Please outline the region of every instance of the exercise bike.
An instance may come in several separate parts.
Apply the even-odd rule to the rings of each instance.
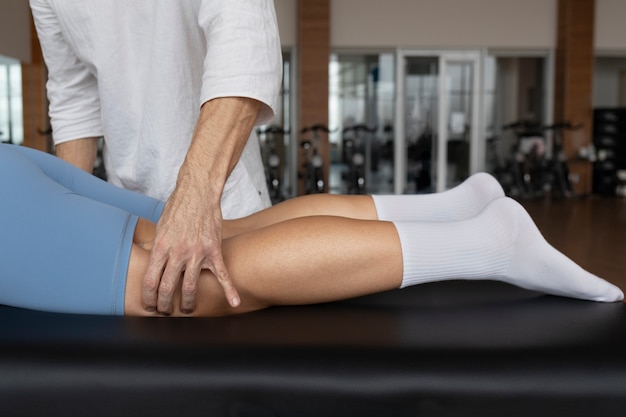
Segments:
[[[277,125],[272,125],[267,127],[257,129],[257,134],[265,139],[262,143],[262,152],[266,174],[266,179],[270,198],[273,204],[280,202],[285,200],[283,189],[283,177],[284,167],[282,155],[282,145],[284,135],[290,132]]]
[[[513,152],[512,157],[502,158],[500,149],[501,139],[499,136],[491,136],[486,139],[488,160],[490,164],[490,172],[498,181],[502,187],[506,195],[513,198],[521,197],[525,188],[522,169],[520,163],[517,153]]]
[[[301,129],[300,134],[309,134],[309,139],[301,141],[301,146],[304,151],[304,166],[299,173],[299,177],[304,180],[304,190],[305,194],[325,193],[326,189],[326,182],[324,170],[325,162],[319,151],[320,132],[331,133],[331,131],[325,124],[315,124]]]
[[[582,128],[582,124],[573,125],[569,122],[561,122],[552,125],[546,126],[546,130],[550,130],[554,132],[550,157],[546,164],[547,172],[547,181],[551,186],[551,191],[558,197],[570,197],[574,196],[574,192],[570,177],[569,165],[567,156],[564,151],[563,146],[563,132],[567,130],[573,131]]]
[[[358,124],[353,126],[344,128],[342,133],[343,144],[344,148],[343,153],[344,162],[348,165],[348,172],[344,174],[344,179],[347,183],[347,194],[366,194],[366,155],[365,153],[366,143],[363,139],[363,134],[373,133],[377,131],[377,127],[370,128],[364,124]]]
[[[514,169],[523,176],[523,186],[521,196],[526,198],[541,197],[549,193],[557,197],[573,197],[573,189],[569,175],[569,165],[567,157],[563,151],[562,134],[563,130],[575,130],[581,128],[581,125],[573,125],[569,122],[561,122],[550,125],[541,125],[534,122],[522,121],[512,123],[503,127],[505,129],[513,129],[517,137],[517,144],[513,154],[516,162]],[[548,149],[547,140],[545,136],[546,131],[554,132],[552,146]]]

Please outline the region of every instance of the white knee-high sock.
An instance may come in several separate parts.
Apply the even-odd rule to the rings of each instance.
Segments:
[[[503,189],[494,177],[486,173],[476,173],[454,188],[440,193],[412,195],[372,195],[379,220],[388,221],[449,221],[470,218],[478,214],[492,201],[505,195]]]
[[[623,293],[619,288],[586,271],[546,242],[530,217],[518,203],[508,198],[501,198],[494,201],[476,217],[465,220],[449,222],[394,222],[400,238],[402,248],[404,273],[402,287],[428,282],[455,279],[489,279],[507,282],[520,287],[552,294],[588,300],[613,302],[623,299]]]

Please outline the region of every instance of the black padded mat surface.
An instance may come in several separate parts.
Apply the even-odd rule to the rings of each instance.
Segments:
[[[603,304],[542,295],[494,282],[448,282],[420,286],[341,302],[314,306],[283,307],[227,318],[128,318],[53,314],[0,307],[0,415],[267,416],[517,416],[567,415],[571,416],[612,415],[626,406],[626,311],[621,303]]]

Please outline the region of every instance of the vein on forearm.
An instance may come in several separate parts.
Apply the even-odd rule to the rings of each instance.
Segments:
[[[241,155],[258,115],[261,106],[259,102],[252,99],[240,97],[226,97],[208,101],[202,106],[197,124],[194,132],[190,149],[185,160],[186,175],[190,181],[200,181],[221,195],[226,180],[234,168]]]

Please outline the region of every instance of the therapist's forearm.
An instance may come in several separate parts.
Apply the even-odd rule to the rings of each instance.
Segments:
[[[61,143],[56,146],[56,156],[89,173],[93,172],[97,154],[98,137],[90,137]]]
[[[204,183],[213,190],[214,198],[221,194],[225,182],[237,163],[245,146],[256,121],[261,105],[257,100],[240,97],[225,97],[211,100],[205,103],[202,107],[190,147],[184,165],[187,169],[182,172],[193,176],[196,182]]]
[[[240,304],[240,298],[226,268],[222,255],[222,217],[220,200],[226,180],[239,159],[257,119],[261,104],[256,100],[234,97],[209,100],[202,106],[191,144],[177,178],[176,187],[168,199],[157,225],[155,241],[150,257],[149,266],[143,279],[142,303],[146,310],[169,314],[174,310],[172,305],[174,290],[180,285],[182,289],[181,311],[191,312],[195,308],[197,285],[201,270],[209,269],[219,282],[230,305],[234,308]]]

